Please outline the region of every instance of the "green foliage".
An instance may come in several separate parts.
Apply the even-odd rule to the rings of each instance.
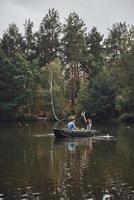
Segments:
[[[52,109],[51,94],[51,88],[53,92],[53,97],[55,112],[59,115],[61,116],[64,112],[64,105],[65,101],[64,92],[65,91],[64,84],[64,78],[63,74],[61,70],[61,64],[59,59],[55,59],[54,61],[44,67],[43,66],[40,70],[40,83],[42,87],[41,89],[40,87],[40,94],[41,94],[43,99],[45,99],[42,102],[42,107],[44,107],[44,111],[48,113]],[[52,74],[52,81],[51,78],[51,72]],[[52,89],[51,86],[51,80],[52,82]]]
[[[114,64],[114,60],[116,60],[120,59],[121,55],[122,55],[128,51],[129,43],[128,44],[129,36],[129,30],[127,24],[126,26],[126,22],[122,23],[117,23],[113,24],[112,29],[109,29],[109,31],[108,38],[106,38],[104,44],[106,48],[106,53],[108,62],[112,61]]]
[[[19,52],[17,53],[22,53],[24,49],[23,50],[24,44],[23,38],[21,34],[20,32],[19,34],[19,30],[15,23],[13,23],[9,25],[8,29],[4,32],[3,37],[1,41],[1,47],[5,53],[6,52],[9,55],[14,55],[12,54]]]
[[[105,72],[101,72],[103,73],[99,73],[91,83],[85,85],[85,86],[80,92],[78,100],[78,104],[80,105],[80,109],[82,110],[86,110],[87,113],[91,115],[97,115],[97,117],[104,119],[111,117],[114,113],[115,109],[116,88],[116,84],[113,81],[109,74]]]
[[[103,35],[97,31],[97,27],[93,27],[88,33],[84,22],[75,12],[70,13],[62,27],[60,21],[58,11],[50,8],[40,24],[39,32],[33,32],[33,22],[26,20],[24,25],[25,31],[23,37],[15,23],[9,25],[0,41],[0,114],[4,119],[8,116],[13,117],[16,112],[20,116],[25,113],[27,114],[44,112],[49,113],[49,116],[55,115],[60,116],[64,116],[72,111],[78,113],[84,110],[89,114],[101,118],[108,118],[115,115],[116,113],[120,114],[127,113],[134,114],[134,26],[130,26],[125,23],[115,23],[109,31],[107,38],[103,41]],[[122,118],[128,118],[123,116]]]
[[[87,42],[89,54],[93,56],[94,58],[94,60],[98,61],[100,59],[102,52],[103,47],[102,46],[103,35],[102,35],[98,32],[96,27],[93,27],[90,32],[86,38],[86,42]]]
[[[62,39],[63,51],[64,58],[62,58],[66,61],[64,62],[70,65],[74,63],[75,62],[79,62],[82,55],[82,50],[85,44],[85,32],[86,30],[85,25],[82,19],[80,19],[78,15],[74,12],[70,14],[66,20],[66,24],[63,25],[63,34],[64,34]]]
[[[33,86],[35,83],[35,79],[34,81],[35,75],[35,69],[29,65],[25,59],[24,57],[19,54],[15,54],[14,57],[7,57],[3,51],[1,49],[0,54],[0,103],[0,107],[1,113],[3,112],[16,110],[19,106],[23,107],[28,105],[31,101],[33,93]]]
[[[59,52],[60,48],[60,42],[59,38],[61,31],[61,26],[59,20],[59,16],[58,11],[53,9],[49,9],[48,13],[46,15],[42,21],[40,25],[38,40],[39,53],[39,57],[40,65],[41,66],[48,64],[49,64],[49,62],[54,60],[54,59],[58,57]]]
[[[28,61],[32,61],[32,60],[37,58],[38,56],[38,47],[37,38],[38,34],[37,33],[33,33],[33,21],[32,23],[30,19],[28,20],[26,20],[24,25],[25,29],[24,43],[25,47],[24,46],[24,51],[26,58]]]
[[[102,45],[103,35],[102,35],[98,32],[96,27],[93,27],[86,37],[85,36],[86,42],[86,47],[83,52],[83,55],[81,59],[81,70],[85,72],[88,76],[88,78],[96,76],[102,68],[104,60],[103,57],[103,47]]]
[[[120,93],[117,99],[117,104],[120,111],[121,112],[134,112],[134,78],[133,80],[134,74],[134,47],[133,45],[131,51],[124,55],[121,59],[121,61],[119,65],[119,69],[118,71],[120,82]]]
[[[70,14],[66,20],[66,24],[63,25],[63,35],[64,33],[62,40],[62,49],[64,65],[65,76],[68,83],[71,89],[71,93],[70,97],[73,105],[79,89],[79,81],[80,67],[80,63],[83,56],[84,48],[86,47],[85,36],[85,32],[86,30],[85,25],[82,19],[80,19],[78,15],[74,12]]]

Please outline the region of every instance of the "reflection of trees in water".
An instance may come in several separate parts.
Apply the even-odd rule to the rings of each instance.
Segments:
[[[45,147],[43,142],[38,141],[34,143],[34,154],[36,163],[36,171],[38,171],[38,174],[36,173],[33,178],[37,181],[38,177],[36,176],[40,176],[39,183],[42,187],[41,191],[43,191],[43,196],[47,199],[61,199],[59,198],[68,199],[73,199],[77,198],[82,199],[90,198],[98,200],[97,197],[100,197],[102,194],[102,189],[104,185],[101,185],[100,188],[94,187],[100,177],[96,177],[96,183],[94,178],[90,173],[90,176],[86,175],[91,167],[96,168],[96,166],[92,166],[92,161],[90,162],[92,150],[92,141],[88,141],[80,142],[73,142],[76,146],[75,150],[71,152],[68,149],[68,143],[59,143],[55,145],[51,145],[51,150],[49,142],[49,150],[46,145]],[[93,181],[89,179],[93,177]],[[99,194],[96,193],[100,190]],[[100,169],[100,165],[98,168]]]
[[[124,200],[130,199],[130,200],[134,199],[133,193],[131,188],[127,185],[120,179],[118,179],[119,174],[114,174],[116,168],[119,168],[118,163],[116,159],[118,159],[115,155],[117,150],[118,145],[114,146],[113,143],[100,141],[94,142],[95,141],[84,139],[86,140],[71,141],[75,146],[72,151],[68,149],[68,142],[60,142],[56,144],[53,144],[53,138],[44,138],[35,138],[32,142],[29,140],[27,141],[29,145],[27,150],[26,148],[25,162],[28,174],[26,175],[31,176],[27,183],[32,183],[40,187],[38,191],[41,191],[43,197],[48,200],[53,199],[79,199],[88,199],[88,198],[96,200],[101,199],[105,199],[109,194],[109,198],[115,200],[119,199]],[[20,194],[27,194],[24,190]],[[121,165],[121,172],[123,174],[123,169]]]
[[[78,143],[74,143],[76,146],[75,150],[71,151],[73,152],[68,152],[68,144],[64,143],[63,145],[57,144],[58,145],[58,149],[56,145],[54,149],[54,160],[53,158],[55,168],[54,169],[55,172],[54,173],[56,178],[56,174],[58,171],[60,172],[55,180],[54,188],[55,194],[63,198],[63,199],[74,198],[74,196],[79,197],[77,196],[82,195],[82,184],[84,176],[83,174],[85,169],[86,167],[87,169],[90,160],[90,156],[92,149],[91,140],[90,142],[82,144],[82,145]]]
[[[92,145],[91,140],[90,142],[86,142],[86,145],[85,143],[84,148],[78,148],[80,147],[79,144],[74,152],[72,152],[71,156],[71,160],[70,165],[71,163],[71,167],[70,170],[71,168],[72,178],[73,176],[75,180],[78,184],[81,180],[79,179],[81,178],[83,174],[83,170],[88,167],[89,162],[90,158],[90,156],[92,149]]]
[[[118,173],[118,170],[116,175],[116,169],[119,170],[117,165],[116,158],[117,154],[115,146],[115,143],[112,142],[102,141],[95,143],[95,149],[93,153],[92,141],[87,143],[83,143],[75,142],[73,143],[77,146],[68,151],[68,147],[67,143],[62,144],[57,147],[54,147],[54,153],[55,155],[53,161],[53,165],[57,167],[54,173],[59,170],[60,172],[55,180],[54,190],[56,195],[64,199],[75,199],[79,197],[79,199],[86,199],[90,198],[96,200],[100,199],[103,200],[107,199],[114,200],[130,200],[134,199],[133,188],[123,182],[123,175]],[[123,173],[122,169],[121,167],[120,172]],[[122,177],[122,180],[119,178]]]
[[[123,200],[133,200],[134,198],[134,189],[133,187],[128,185],[128,184],[123,182],[123,181],[120,176],[113,177],[109,175],[106,179],[106,184],[105,182],[106,188],[104,192],[103,190],[104,196],[109,193],[110,197],[110,200],[118,200],[116,199]]]
[[[23,199],[28,200],[41,200],[41,194],[38,192],[33,192],[32,188],[30,187],[26,187],[24,191],[20,188],[17,188],[13,196],[13,199],[16,200],[23,200],[21,199],[25,200]]]

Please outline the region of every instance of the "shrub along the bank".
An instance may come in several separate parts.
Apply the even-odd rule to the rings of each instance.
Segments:
[[[121,122],[127,122],[125,123],[130,122],[134,122],[134,113],[124,113],[120,116],[119,120],[120,118]]]

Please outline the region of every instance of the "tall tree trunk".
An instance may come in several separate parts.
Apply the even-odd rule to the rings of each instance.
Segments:
[[[75,73],[74,64],[72,67],[72,73],[71,77],[72,75],[71,80],[71,99],[73,105],[75,102]]]
[[[75,102],[75,98],[77,97],[78,87],[79,75],[78,66],[78,62],[77,64],[75,63],[72,68],[72,73],[71,88],[71,100],[73,105]]]
[[[51,98],[52,112],[55,119],[56,120],[58,121],[59,120],[57,116],[56,115],[54,106],[53,95],[53,80],[52,67],[51,68],[51,72],[50,76],[51,74],[50,81],[50,92]]]

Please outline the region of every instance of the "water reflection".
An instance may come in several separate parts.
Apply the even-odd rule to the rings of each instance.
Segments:
[[[77,146],[78,146],[78,144],[73,142],[69,142],[68,145],[68,149],[70,152],[74,152],[75,151]]]
[[[99,139],[93,138],[59,140],[55,139],[52,133],[53,124],[45,122],[41,122],[38,124],[30,124],[27,126],[18,126],[18,124],[8,124],[0,126],[0,167],[1,171],[0,176],[1,183],[0,188],[1,199],[40,199],[73,200],[77,199],[84,200],[91,199],[95,200],[114,199],[114,200],[121,199],[121,200],[134,199],[134,144],[133,146],[134,136],[133,134],[134,128],[127,128],[120,126],[113,130],[116,140]]]
[[[63,175],[61,183],[61,187],[65,185],[64,192],[66,191],[66,196],[71,195],[71,199],[74,199],[79,197],[81,199],[99,199],[99,196],[103,196],[101,192],[99,193],[101,194],[94,194],[95,187],[99,187],[97,188],[97,192],[100,186],[97,182],[96,183],[92,182],[94,178],[96,177],[96,182],[97,180],[100,184],[98,177],[97,179],[97,174],[92,170],[94,170],[96,166],[96,162],[93,162],[93,158],[94,150],[93,146],[96,145],[95,140],[91,138],[89,139],[84,139],[69,141],[60,141],[56,140],[55,143],[55,150],[56,152],[57,146],[62,146],[65,148],[65,152],[64,156],[59,158],[58,162],[59,164],[64,157],[65,159],[64,163],[65,162],[63,170]],[[92,178],[92,171],[94,175],[94,176],[96,176]],[[68,184],[64,184],[64,180]],[[67,173],[64,175],[65,171]],[[90,173],[91,170],[91,175]]]
[[[17,188],[14,193],[13,198],[13,199],[18,200],[23,200],[21,199],[25,200],[23,199],[28,200],[41,200],[41,194],[38,192],[35,193],[35,191],[34,193],[31,187],[27,187],[23,192],[21,189],[22,188]]]

